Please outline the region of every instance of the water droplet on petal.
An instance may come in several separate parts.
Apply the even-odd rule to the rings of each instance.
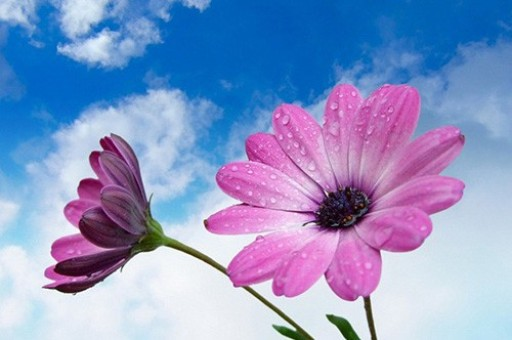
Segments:
[[[287,125],[290,121],[290,116],[288,115],[284,115],[281,120],[282,125]]]
[[[237,172],[238,171],[238,167],[235,165],[234,164],[231,168],[231,169],[233,172]]]
[[[365,269],[369,270],[373,268],[373,264],[370,262],[365,262],[365,263],[364,265]]]
[[[337,110],[339,106],[337,102],[332,102],[330,105],[330,109],[333,110]]]

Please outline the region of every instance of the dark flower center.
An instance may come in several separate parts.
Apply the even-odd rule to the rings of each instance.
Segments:
[[[341,228],[348,228],[358,221],[369,209],[370,201],[366,195],[366,194],[359,190],[351,187],[347,187],[343,188],[339,188],[336,192],[329,192],[327,196],[319,207],[315,213],[316,217],[315,223],[320,226],[328,228],[332,228],[336,229]]]

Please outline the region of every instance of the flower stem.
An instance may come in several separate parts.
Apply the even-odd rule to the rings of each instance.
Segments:
[[[202,261],[216,269],[226,275],[227,275],[226,268],[208,256],[174,239],[165,236],[165,241],[164,245],[171,248],[175,249],[194,257]],[[241,287],[252,295],[288,323],[295,328],[297,332],[301,333],[305,339],[314,340],[314,338],[309,334],[301,327],[290,317],[260,294],[250,287],[246,286]]]
[[[368,325],[370,331],[371,337],[372,340],[377,340],[377,336],[375,326],[374,320],[372,312],[372,308],[371,303],[370,296],[366,296],[368,297],[364,297],[364,308],[365,308]]]

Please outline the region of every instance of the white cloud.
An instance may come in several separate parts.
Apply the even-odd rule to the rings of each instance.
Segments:
[[[36,14],[37,0],[2,0],[0,3],[0,22],[3,21],[7,22],[9,25],[16,26],[18,25],[23,27],[30,31],[32,31],[34,28],[36,18]]]
[[[34,270],[35,267],[26,251],[18,246],[6,246],[0,249],[0,285],[2,288],[0,291],[0,299],[2,302],[0,305],[0,329],[3,335],[8,338],[11,331],[23,325],[26,320],[30,316],[38,287],[33,284],[39,281],[35,278],[38,273]]]
[[[65,44],[60,44],[57,48],[58,52],[67,56],[76,61],[85,63],[91,66],[99,66],[107,68],[123,67],[126,66],[131,58],[144,55],[147,45],[161,42],[159,31],[154,23],[144,18],[141,18],[136,21],[127,23],[123,31],[112,31],[106,28],[96,34],[83,39],[82,38],[74,39],[71,43]]]
[[[349,67],[335,66],[335,75],[338,82],[355,84],[365,96],[385,83],[410,83],[418,88],[422,96],[422,110],[435,113],[450,123],[470,122],[479,124],[494,138],[512,140],[510,132],[512,128],[512,97],[509,95],[512,89],[512,62],[512,41],[500,39],[496,43],[476,42],[460,45],[452,58],[438,70],[426,72],[423,58],[419,53],[409,49],[403,41],[393,41],[386,46],[375,50],[370,56],[369,62],[360,61]]]
[[[351,83],[358,87],[364,95],[368,95],[383,84],[390,83],[406,82],[413,76],[417,74],[423,62],[422,56],[418,53],[407,48],[405,41],[396,40],[390,42],[384,47],[376,49],[370,54],[369,61],[359,61],[350,67],[343,67],[339,65],[335,65],[334,70],[337,81],[341,83]]]
[[[4,231],[11,222],[15,220],[18,214],[20,207],[18,204],[4,199],[0,198],[0,234]]]
[[[473,121],[484,127],[492,137],[512,140],[510,133],[512,126],[512,98],[510,94],[512,87],[512,62],[512,41],[499,40],[494,44],[483,42],[477,42],[459,46],[456,56],[437,73],[413,78],[412,83],[425,90],[422,94],[425,98],[426,108],[457,121]]]
[[[75,38],[85,34],[89,33],[92,28],[104,19],[107,12],[106,6],[112,1],[108,0],[64,0],[59,4],[61,29],[66,36],[70,38]]]
[[[202,11],[208,7],[210,1],[192,0],[183,1],[165,0],[140,1],[112,0],[63,0],[54,2],[59,13],[58,18],[61,30],[70,41],[61,43],[57,47],[58,52],[78,62],[84,63],[90,66],[108,68],[121,68],[127,65],[132,58],[139,57],[145,53],[147,46],[162,43],[158,20],[170,21],[170,10],[173,3],[180,2],[186,7],[195,8]]]
[[[181,1],[180,1],[184,6],[192,8],[195,8],[201,11],[206,10],[204,9],[208,8],[211,1],[209,0],[183,0]]]
[[[28,171],[36,177],[47,174],[42,183],[47,184],[58,180],[61,185],[50,185],[44,188],[52,196],[68,198],[75,195],[74,191],[79,180],[92,174],[87,161],[88,154],[95,149],[99,149],[98,139],[112,132],[121,135],[131,143],[137,150],[148,192],[154,193],[156,200],[180,194],[194,178],[204,165],[202,160],[193,152],[197,139],[197,134],[206,128],[219,112],[213,103],[202,99],[188,99],[184,93],[178,90],[160,89],[148,91],[145,95],[134,95],[126,97],[113,104],[97,104],[86,109],[74,123],[60,130],[53,136],[58,150],[50,155],[43,164],[29,164]]]

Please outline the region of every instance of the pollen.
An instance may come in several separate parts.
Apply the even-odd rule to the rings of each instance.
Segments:
[[[368,197],[365,193],[358,189],[350,187],[341,187],[337,191],[328,193],[326,197],[315,213],[316,217],[314,223],[320,226],[333,229],[346,228],[350,227],[356,223],[364,215],[369,211],[370,201]]]

